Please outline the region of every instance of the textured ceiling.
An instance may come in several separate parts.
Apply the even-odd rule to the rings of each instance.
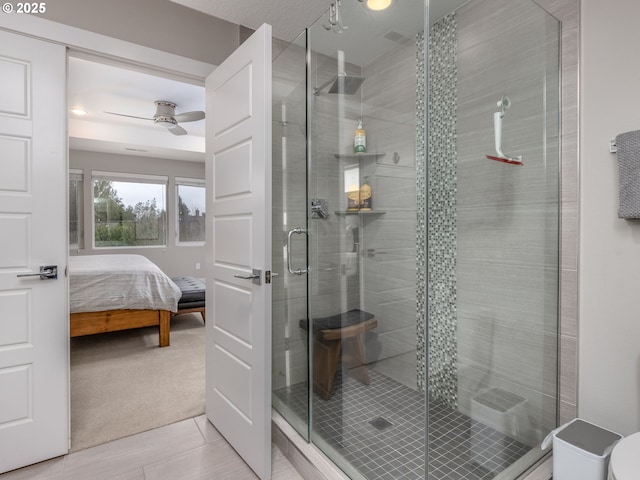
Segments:
[[[272,24],[274,37],[291,42],[306,28],[311,26],[336,0],[170,0],[173,2],[236,24],[256,29],[264,23]],[[469,0],[429,0],[430,17],[432,22],[441,18]],[[341,0],[344,2],[354,2],[358,0]]]
[[[329,56],[335,56],[338,49],[346,51],[348,62],[361,66],[365,66],[385,52],[394,47],[392,37],[398,43],[405,42],[423,29],[425,0],[395,0],[389,9],[378,12],[370,11],[362,0],[342,0],[342,19],[347,28],[339,35],[326,31],[322,26],[327,24],[327,16],[318,22],[336,0],[170,0],[182,5],[236,24],[256,29],[266,22],[272,26],[274,37],[290,42],[300,35],[306,28],[311,28],[313,50]],[[470,0],[429,0],[429,17],[433,23]]]
[[[273,35],[277,38],[287,41],[291,41],[316,20],[328,9],[333,0],[170,0],[174,2],[225,20],[254,29],[259,28],[264,22],[273,26]]]

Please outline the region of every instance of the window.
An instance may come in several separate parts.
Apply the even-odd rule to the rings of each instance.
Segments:
[[[168,178],[164,176],[159,176],[128,174],[118,174],[103,172],[93,172],[92,178],[93,186],[94,242],[96,248],[119,247],[166,246],[166,190]]]
[[[69,208],[69,245],[70,249],[79,249],[84,248],[84,241],[83,216],[84,212],[83,205],[84,205],[83,198],[83,174],[82,170],[70,170],[69,175],[69,188],[68,190],[69,200],[68,204]]]
[[[205,185],[204,180],[181,178],[176,178],[177,202],[178,222],[177,228],[178,244],[202,244],[205,240],[205,210],[206,206]]]

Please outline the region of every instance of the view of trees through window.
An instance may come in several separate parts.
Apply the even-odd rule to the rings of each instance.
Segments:
[[[205,187],[185,185],[178,185],[177,189],[178,197],[178,239],[179,243],[192,242],[205,242]]]
[[[83,248],[82,235],[82,204],[83,182],[80,176],[79,178],[74,177],[69,179],[69,245],[75,248]]]
[[[93,179],[94,203],[95,247],[102,247],[166,245],[166,184],[115,181],[103,179]]]

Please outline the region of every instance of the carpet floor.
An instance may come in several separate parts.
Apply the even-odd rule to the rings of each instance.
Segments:
[[[187,314],[174,317],[171,324],[171,346],[164,348],[158,348],[158,328],[153,327],[81,337],[71,338],[71,452],[81,450],[113,440],[203,414],[205,403],[205,330],[200,314]]]

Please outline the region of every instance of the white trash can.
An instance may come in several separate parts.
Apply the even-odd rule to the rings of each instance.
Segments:
[[[553,480],[607,480],[608,463],[611,451],[616,443],[622,439],[621,435],[580,419],[575,419],[550,433],[543,443],[543,448],[549,444],[550,436],[553,441]]]

